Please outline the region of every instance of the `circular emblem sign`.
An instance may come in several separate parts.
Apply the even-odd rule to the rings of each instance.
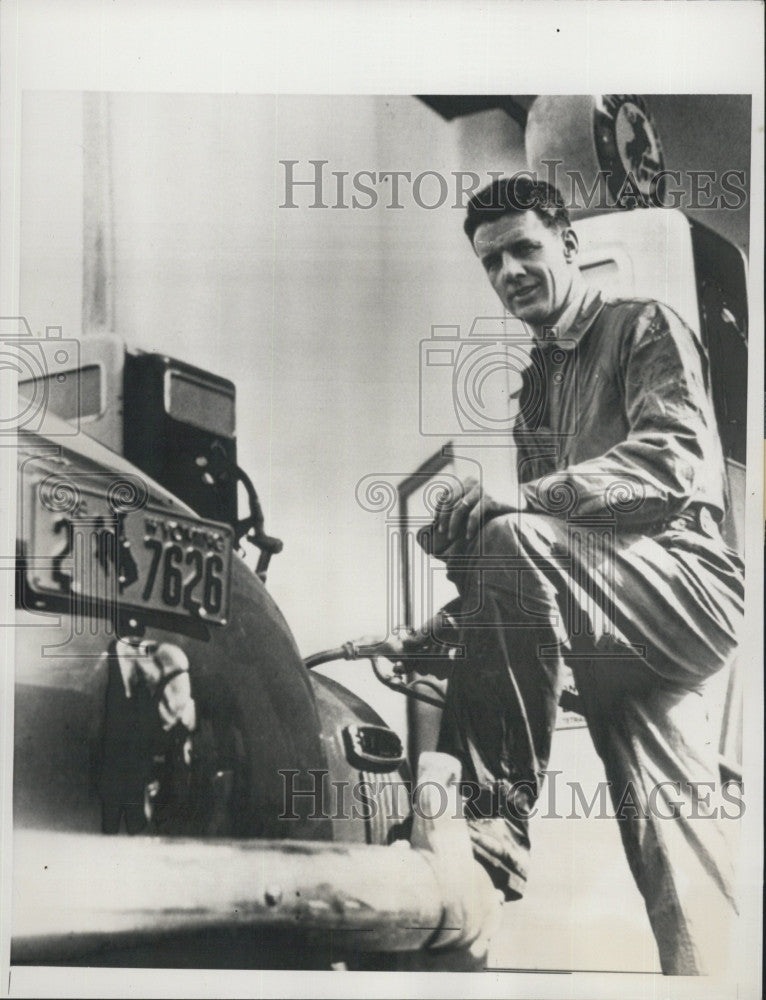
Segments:
[[[664,157],[656,127],[643,99],[637,95],[601,95],[596,98],[594,109],[594,136],[599,165],[607,174],[607,181],[611,195],[624,207],[654,204],[662,197],[662,179],[656,180],[657,174],[664,169]]]

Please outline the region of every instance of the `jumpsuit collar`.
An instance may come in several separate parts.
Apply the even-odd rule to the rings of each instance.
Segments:
[[[592,324],[604,305],[603,297],[598,290],[585,286],[583,290],[577,294],[567,306],[557,322],[551,327],[544,326],[542,332],[542,340],[549,342],[553,341],[560,342],[559,346],[566,349],[576,346]]]

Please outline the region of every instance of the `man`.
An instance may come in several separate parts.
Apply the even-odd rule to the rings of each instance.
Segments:
[[[694,974],[710,969],[735,906],[729,855],[710,789],[718,789],[717,734],[710,732],[704,697],[705,682],[731,659],[743,610],[743,567],[718,532],[725,505],[724,464],[711,401],[707,360],[697,335],[667,306],[648,300],[607,301],[586,286],[577,265],[578,241],[558,191],[522,175],[497,181],[471,199],[464,228],[503,306],[532,330],[535,342],[516,431],[519,495],[491,498],[475,480],[465,481],[460,496],[439,510],[427,544],[445,563],[461,595],[460,638],[466,649],[450,680],[438,747],[462,762],[474,854],[509,900],[522,895],[527,876],[528,824],[548,763],[565,662],[571,665],[594,744],[603,761],[628,862],[643,895],[665,973]]]

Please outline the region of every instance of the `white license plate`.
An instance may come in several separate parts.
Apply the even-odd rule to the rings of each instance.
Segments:
[[[80,488],[77,508],[61,513],[48,508],[39,495],[35,497],[32,535],[27,567],[27,580],[36,593],[112,604],[132,611],[151,610],[223,624],[227,621],[234,532],[228,526],[148,506],[120,513],[113,510],[104,494]]]

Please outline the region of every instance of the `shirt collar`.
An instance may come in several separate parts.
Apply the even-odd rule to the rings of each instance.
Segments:
[[[556,323],[542,328],[540,339],[544,342],[558,342],[561,348],[574,347],[588,330],[603,307],[604,301],[599,291],[588,286],[584,286],[570,301]]]

